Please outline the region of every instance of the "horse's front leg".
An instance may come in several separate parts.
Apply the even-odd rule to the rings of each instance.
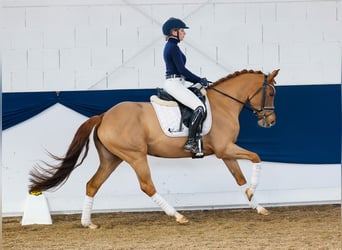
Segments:
[[[222,158],[225,164],[235,179],[237,183],[241,188],[245,197],[247,198],[250,207],[257,210],[259,214],[265,215],[269,214],[268,210],[259,205],[257,201],[254,196],[255,191],[257,186],[259,182],[259,178],[261,169],[261,162],[259,156],[256,154],[239,147],[234,144],[227,151],[226,155],[222,154]],[[249,187],[244,176],[236,159],[247,159],[253,162],[251,178]]]
[[[264,215],[268,215],[269,213],[269,211],[260,205],[254,196],[254,194],[258,185],[259,181],[259,178],[261,170],[261,163],[253,163],[252,169],[252,173],[249,188],[246,184],[242,186],[241,185],[242,190],[246,196],[248,200],[249,204],[252,208],[257,210],[258,213]]]

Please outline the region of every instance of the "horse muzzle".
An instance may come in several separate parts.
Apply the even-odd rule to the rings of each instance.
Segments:
[[[259,126],[265,128],[269,128],[273,127],[276,123],[276,116],[273,111],[272,113],[265,115],[267,114],[264,114],[260,117],[259,118],[258,122],[257,122]]]

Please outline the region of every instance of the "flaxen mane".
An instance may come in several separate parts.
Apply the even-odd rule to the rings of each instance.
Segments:
[[[235,78],[236,77],[242,74],[249,73],[263,74],[263,72],[261,71],[257,71],[244,69],[244,70],[234,72],[234,73],[227,75],[227,76],[222,78],[215,82],[214,82],[212,86],[214,86],[220,83],[229,79]]]

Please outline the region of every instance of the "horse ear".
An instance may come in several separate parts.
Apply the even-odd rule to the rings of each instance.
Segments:
[[[268,75],[268,82],[274,81],[273,80],[277,75],[280,69],[276,69],[278,70],[275,70],[271,73]]]

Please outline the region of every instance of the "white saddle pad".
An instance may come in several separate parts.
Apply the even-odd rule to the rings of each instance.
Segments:
[[[177,102],[171,101],[167,101],[159,99],[156,95],[152,95],[150,99],[158,118],[161,127],[163,131],[167,136],[174,137],[182,137],[188,135],[188,129],[185,125],[181,123],[181,114]],[[202,135],[206,134],[210,131],[212,123],[212,118],[210,105],[207,97],[206,99],[207,115],[203,125],[202,131]]]

